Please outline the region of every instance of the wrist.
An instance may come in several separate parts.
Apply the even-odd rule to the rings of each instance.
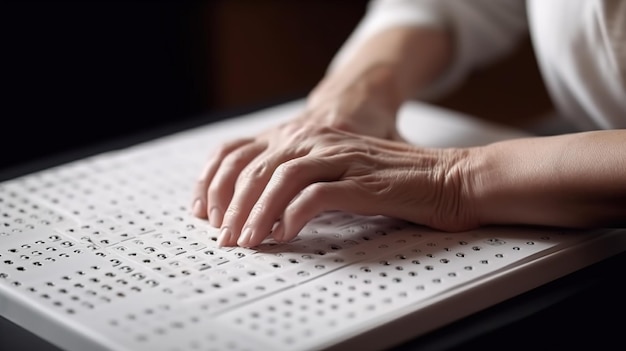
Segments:
[[[378,63],[373,63],[364,67],[356,67],[330,73],[321,81],[309,95],[307,101],[307,106],[313,108],[326,103],[331,100],[347,98],[351,98],[355,102],[363,104],[374,105],[380,110],[384,110],[390,115],[395,116],[401,105],[406,99],[399,89],[396,76],[397,74],[392,64]]]
[[[402,102],[394,86],[391,68],[380,65],[364,71],[358,71],[362,74],[357,75],[350,71],[338,71],[325,77],[309,96],[305,110],[301,117],[308,123],[327,126],[353,133],[372,136],[387,139],[399,139],[396,127],[396,116]]]
[[[477,218],[481,225],[554,225],[561,221],[559,211],[555,211],[559,204],[558,181],[558,173],[552,165],[557,163],[539,150],[536,143],[531,139],[515,141],[506,141],[492,144],[477,148],[472,161],[472,196],[476,210]]]
[[[476,163],[481,157],[479,148],[452,148],[441,150],[440,157],[445,161],[439,164],[443,167],[436,167],[435,175],[439,174],[439,185],[435,186],[441,190],[437,197],[438,200],[433,207],[436,211],[431,223],[433,227],[453,232],[473,229],[482,225],[481,216],[477,204],[477,195],[480,191],[475,181],[476,173]]]
[[[526,207],[526,198],[535,190],[528,186],[524,186],[524,171],[519,168],[522,160],[517,159],[515,154],[507,153],[502,147],[502,143],[494,143],[473,149],[470,171],[471,175],[470,182],[472,205],[475,210],[476,219],[480,225],[522,224],[521,219],[526,216],[523,212]]]

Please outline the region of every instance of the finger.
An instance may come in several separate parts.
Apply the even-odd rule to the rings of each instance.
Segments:
[[[270,233],[271,236],[273,237],[275,241],[280,242],[282,241],[284,231],[284,227],[282,219],[277,221]]]
[[[244,227],[244,231],[237,242],[239,246],[249,247],[258,245],[271,233],[276,219],[280,217],[289,203],[305,188],[311,184],[319,181],[336,180],[345,172],[346,163],[332,162],[337,158],[322,158],[311,156],[305,156],[285,162],[276,168],[269,181],[250,212]],[[279,223],[278,231],[283,229]],[[279,236],[277,231],[276,236]]]
[[[260,142],[252,142],[241,146],[224,157],[208,187],[208,192],[207,207],[210,224],[216,227],[222,226],[222,222],[225,211],[231,201],[235,187],[236,180],[242,171],[251,161],[265,150],[267,144]]]
[[[216,150],[204,167],[198,179],[193,193],[192,212],[195,216],[202,218],[207,218],[207,194],[208,188],[219,166],[222,162],[224,158],[234,150],[254,140],[250,138],[238,139],[224,144]]]
[[[375,200],[370,193],[365,191],[354,180],[342,180],[334,182],[321,182],[312,184],[306,188],[289,204],[285,210],[281,221],[282,225],[282,237],[278,237],[278,232],[275,239],[280,242],[287,242],[295,238],[309,221],[321,213],[329,211],[340,211],[362,215],[373,215],[377,214],[374,206]]]
[[[275,152],[267,156],[262,155],[253,162],[249,164],[239,177],[237,181],[232,199],[224,216],[222,227],[222,231],[218,240],[218,245],[225,246],[235,245],[242,234],[241,232],[244,224],[249,215],[253,211],[253,207],[262,193],[275,170],[279,165],[288,160],[298,156],[293,149],[286,149],[279,152]]]

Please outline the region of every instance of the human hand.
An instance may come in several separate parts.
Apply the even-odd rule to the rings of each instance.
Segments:
[[[466,181],[469,149],[423,149],[404,143],[350,133],[333,128],[287,123],[256,138],[238,140],[224,146],[209,163],[197,189],[197,197],[209,193],[207,199],[210,210],[224,211],[223,219],[220,213],[210,212],[211,225],[222,227],[218,245],[254,247],[271,235],[277,241],[286,242],[294,238],[308,221],[319,213],[333,210],[344,211],[362,215],[383,215],[402,219],[439,229],[451,231],[467,229],[476,225]],[[195,214],[202,216],[206,212],[201,211]]]
[[[325,126],[354,133],[396,140],[401,139],[396,127],[397,101],[390,92],[394,90],[387,87],[384,82],[386,75],[385,69],[371,69],[364,77],[357,79],[345,74],[329,76],[322,80],[309,95],[304,110],[292,120],[270,129],[253,138],[244,138],[222,145],[208,162],[198,182],[194,195],[193,212],[196,216],[209,219],[211,225],[224,227],[223,218],[233,197],[236,185],[245,186],[251,178],[262,183],[268,181],[277,166],[291,159],[307,153],[311,138],[318,134],[320,126]],[[262,189],[249,190],[251,198],[258,197]],[[236,223],[231,229],[241,229],[241,223]],[[248,211],[249,207],[237,210]]]

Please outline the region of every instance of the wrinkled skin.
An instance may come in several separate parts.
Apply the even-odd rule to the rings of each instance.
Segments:
[[[457,149],[427,149],[415,147],[404,142],[396,129],[397,106],[384,99],[385,94],[372,94],[365,85],[358,83],[339,85],[334,82],[323,82],[310,96],[306,107],[302,114],[291,120],[251,138],[235,140],[225,144],[209,159],[196,187],[193,208],[195,216],[208,219],[213,226],[222,228],[218,243],[222,246],[256,246],[269,236],[280,242],[292,240],[307,222],[321,212],[336,210],[365,215],[384,215],[407,220],[445,230],[465,229],[475,225],[465,200],[468,190],[462,179],[466,170],[465,162],[467,150]]]
[[[365,215],[384,215],[403,219],[440,229],[454,231],[475,226],[464,203],[463,164],[465,150],[457,149],[437,150],[418,148],[400,141],[386,140],[343,131],[335,128],[311,126],[306,123],[290,122],[250,139],[236,140],[222,147],[209,162],[197,186],[196,195],[205,205],[196,209],[196,215],[209,218],[211,224],[222,228],[219,243],[223,246],[239,245],[246,247],[256,246],[271,234],[276,241],[285,242],[293,239],[307,222],[321,212],[335,210]]]

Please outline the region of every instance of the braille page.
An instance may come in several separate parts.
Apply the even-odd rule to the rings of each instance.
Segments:
[[[303,106],[302,100],[289,103],[55,167],[0,183],[0,314],[65,350],[164,350],[308,350],[356,348],[363,351],[389,348],[626,249],[626,244],[617,231],[572,232],[507,228],[490,228],[461,233],[441,233],[417,225],[380,216],[367,217],[337,212],[323,213],[310,222],[292,242],[280,245],[268,239],[259,248],[216,247],[217,229],[190,215],[189,207],[194,183],[210,152],[225,140],[252,134],[294,116]],[[472,145],[524,135],[520,132],[484,124],[470,118],[416,103],[403,107],[399,123],[408,140],[425,146]]]

